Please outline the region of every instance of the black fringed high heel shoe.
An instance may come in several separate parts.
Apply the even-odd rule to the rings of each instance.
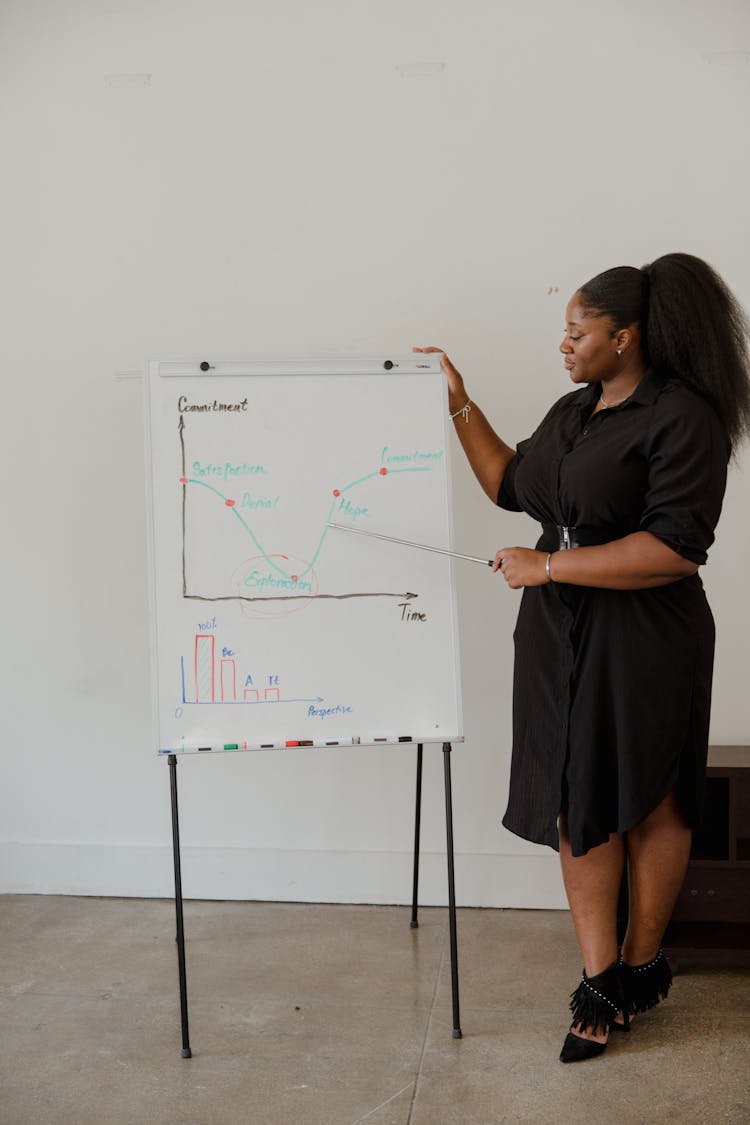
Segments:
[[[630,1014],[642,1013],[656,1006],[661,1000],[666,999],[672,982],[672,972],[662,949],[660,949],[654,959],[641,965],[631,966],[620,957],[619,963],[623,976],[623,982]]]
[[[626,997],[623,968],[618,960],[597,976],[588,977],[583,970],[581,982],[571,996],[570,1006],[573,1017],[571,1029],[566,1037],[559,1057],[562,1062],[582,1061],[602,1054],[607,1045],[575,1034],[573,1029],[579,1027],[583,1030],[590,1030],[594,1033],[608,1034],[615,1023],[615,1018],[619,1012],[623,1013],[623,1030],[629,1030],[630,1001]]]

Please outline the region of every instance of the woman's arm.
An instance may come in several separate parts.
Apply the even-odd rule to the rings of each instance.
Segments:
[[[488,497],[495,503],[508,464],[515,454],[515,450],[502,441],[492,428],[481,410],[472,402],[468,416],[458,413],[454,420],[457,434],[474,474]],[[442,350],[435,347],[416,348],[412,351],[423,353],[440,353],[441,364],[447,378],[449,395],[449,409],[451,414],[461,411],[469,399],[462,377]]]
[[[650,532],[638,532],[600,546],[583,547],[553,552],[550,559],[550,577],[554,582],[591,587],[626,590],[651,588],[666,585],[696,573],[698,565],[682,557]],[[510,588],[541,585],[548,581],[545,552],[510,546],[497,552],[492,570],[500,569]]]

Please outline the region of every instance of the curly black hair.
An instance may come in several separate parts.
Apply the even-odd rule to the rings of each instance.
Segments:
[[[635,323],[639,324],[646,363],[665,377],[676,377],[694,389],[710,402],[725,427],[732,447],[750,434],[750,357],[748,353],[750,326],[746,313],[723,280],[710,265],[700,258],[684,253],[669,253],[638,269],[627,266],[610,269],[594,277],[579,289],[586,312],[598,316],[608,316],[613,324],[613,332]]]

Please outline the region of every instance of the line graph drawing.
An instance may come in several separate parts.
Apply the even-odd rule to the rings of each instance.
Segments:
[[[338,510],[343,511],[353,519],[366,511],[342,499],[374,479],[384,480],[403,474],[422,474],[432,472],[432,465],[381,466],[344,485],[331,489],[332,498],[313,552],[309,559],[297,559],[298,566],[290,566],[291,556],[268,550],[252,525],[240,511],[236,496],[228,495],[215,485],[194,475],[187,475],[186,426],[184,415],[180,414],[178,424],[181,464],[180,484],[182,489],[182,598],[206,602],[237,601],[247,609],[257,603],[256,609],[267,616],[274,607],[266,603],[300,603],[296,608],[302,608],[315,600],[345,601],[350,599],[381,598],[413,599],[419,595],[409,591],[368,590],[340,593],[320,592],[315,568],[322,553],[330,529],[328,525]],[[245,560],[232,577],[233,593],[207,594],[188,589],[187,570],[188,540],[188,494],[191,489],[204,490],[217,499],[238,522],[259,554]],[[259,579],[256,571],[246,569],[262,563],[271,574]],[[296,611],[294,605],[278,605],[277,615]],[[259,592],[247,593],[247,588],[259,588]],[[269,502],[263,506],[277,506]]]

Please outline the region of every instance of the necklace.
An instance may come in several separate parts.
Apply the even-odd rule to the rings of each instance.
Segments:
[[[626,401],[632,395],[628,395],[614,403],[607,403],[604,399],[600,394],[600,402],[604,409],[608,409],[612,407],[616,407]]]

